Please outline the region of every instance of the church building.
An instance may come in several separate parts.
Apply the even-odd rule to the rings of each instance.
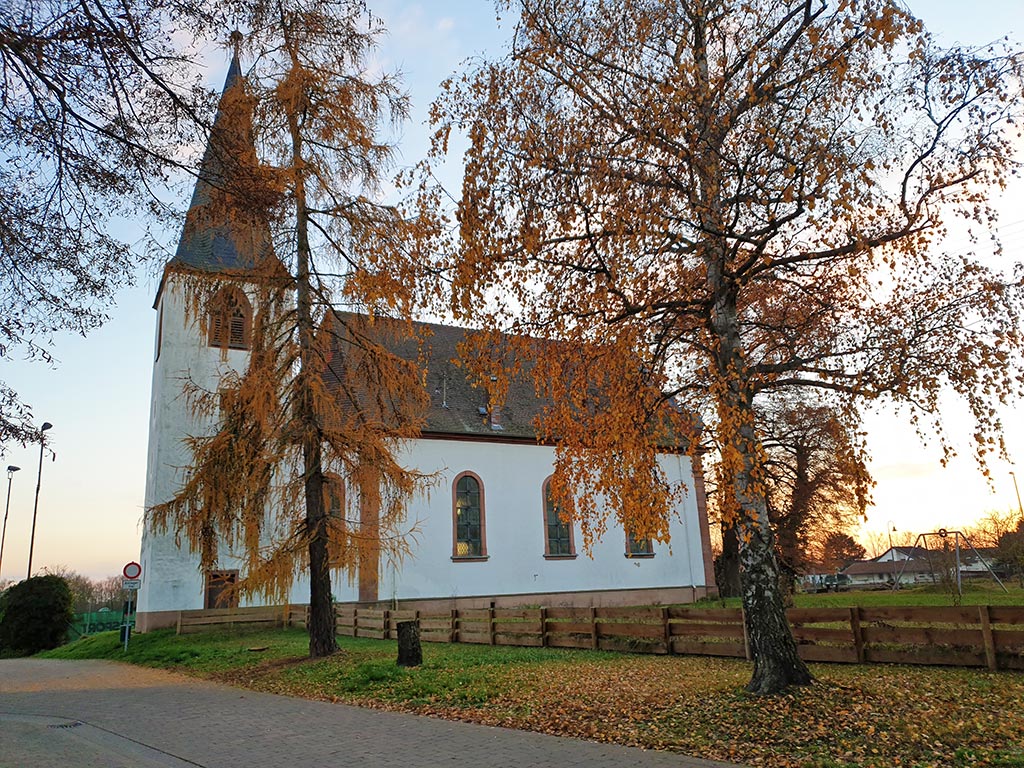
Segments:
[[[554,448],[537,440],[533,424],[541,405],[531,387],[512,385],[502,408],[490,408],[458,362],[458,345],[471,330],[431,324],[426,379],[430,400],[420,437],[406,441],[399,453],[402,464],[438,478],[434,488],[409,502],[409,521],[417,528],[402,562],[362,562],[358,573],[334,576],[334,601],[435,608],[442,607],[588,606],[687,603],[715,592],[709,531],[701,471],[683,451],[667,451],[658,458],[667,481],[687,488],[670,521],[671,545],[633,538],[613,521],[590,553],[584,552],[576,529],[561,520],[547,490],[554,464]],[[212,186],[224,167],[208,145],[176,254],[167,262],[155,301],[156,326],[145,503],[147,510],[174,497],[188,477],[192,459],[186,438],[206,434],[209,427],[192,413],[183,389],[186,381],[215,393],[224,375],[246,369],[253,311],[245,290],[245,275],[252,265],[253,243],[242,244],[235,224],[208,215]],[[242,576],[239,562],[222,548],[216,570],[202,571],[198,558],[173,531],[157,532],[146,523],[141,544],[142,583],[138,595],[137,627],[142,631],[175,624],[179,611],[216,607],[227,586]],[[188,299],[185,282],[198,279],[222,285],[228,301],[201,323]],[[232,61],[213,133],[222,128],[225,101],[242,77],[237,55]],[[291,603],[308,603],[309,583],[300,574],[292,587]]]

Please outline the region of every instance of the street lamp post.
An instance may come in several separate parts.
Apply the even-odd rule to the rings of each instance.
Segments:
[[[891,533],[897,530],[896,529],[894,524],[890,519],[887,523],[887,530],[889,545],[890,560],[892,564],[893,580],[892,590],[895,591],[897,588],[897,575],[895,554],[893,550],[892,538]]]
[[[1019,512],[1021,520],[1024,521],[1024,507],[1021,503],[1021,498],[1015,472],[1012,469],[1009,473],[1013,479],[1014,486],[1017,499]]]
[[[5,511],[3,522],[2,533],[0,533],[0,573],[2,573],[2,561],[4,545],[6,533],[6,528],[9,510],[12,478],[14,473],[20,470],[20,466],[8,465],[7,469],[8,483],[8,487]]]
[[[32,564],[39,495],[41,486],[41,474],[45,441],[45,432],[53,427],[52,423],[44,422],[40,429],[40,451],[39,464],[35,494],[32,525],[30,543],[27,578],[31,578]]]

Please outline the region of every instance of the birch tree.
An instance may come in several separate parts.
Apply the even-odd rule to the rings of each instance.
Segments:
[[[554,396],[538,431],[559,441],[555,482],[561,508],[591,530],[602,525],[593,497],[611,499],[611,512],[639,533],[664,539],[667,487],[654,466],[652,445],[686,433],[687,412],[704,412],[732,484],[728,514],[739,535],[743,601],[754,664],[749,690],[767,694],[812,681],[785,620],[765,485],[765,452],[754,414],[757,399],[786,388],[817,388],[837,393],[846,407],[880,398],[906,407],[922,428],[940,427],[939,393],[955,392],[975,418],[975,453],[981,459],[1003,448],[997,406],[1021,398],[1021,274],[1006,275],[965,251],[947,252],[941,245],[953,222],[986,236],[995,216],[988,199],[1014,173],[1022,71],[1021,55],[1000,47],[940,50],[921,23],[897,3],[802,0],[524,0],[509,4],[517,23],[510,52],[450,81],[434,112],[439,157],[454,130],[468,136],[464,183],[457,210],[458,238],[447,244],[454,283],[453,313],[496,329],[557,339],[534,369],[539,387]]]

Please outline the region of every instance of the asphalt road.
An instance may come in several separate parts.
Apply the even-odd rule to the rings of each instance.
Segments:
[[[16,659],[0,661],[0,768],[256,768],[357,766],[364,768],[443,766],[454,768],[556,768],[709,768],[727,765],[682,756],[545,735],[253,692],[166,672],[110,662]]]

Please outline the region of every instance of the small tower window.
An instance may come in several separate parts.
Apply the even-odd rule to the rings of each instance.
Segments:
[[[251,341],[251,320],[252,312],[250,303],[242,291],[236,288],[225,288],[215,294],[210,303],[210,311],[208,321],[210,346],[232,349],[249,349]]]

